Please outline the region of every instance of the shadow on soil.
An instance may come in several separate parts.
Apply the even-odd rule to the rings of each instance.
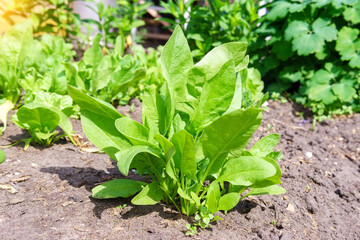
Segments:
[[[164,219],[176,220],[183,219],[190,223],[193,218],[178,213],[174,207],[167,207],[163,204],[158,204],[151,206],[145,206],[133,205],[131,202],[131,198],[100,199],[96,199],[89,196],[90,200],[95,206],[92,211],[96,217],[100,219],[103,212],[107,210],[123,206],[127,206],[121,210],[120,215],[125,219],[147,215],[156,212]],[[70,186],[77,188],[84,186],[87,191],[91,192],[91,189],[100,183],[103,183],[114,179],[118,179],[122,176],[116,166],[112,168],[107,168],[107,171],[99,170],[89,167],[84,168],[76,167],[48,167],[39,169],[41,172],[46,173],[57,174],[61,180],[67,181]],[[244,200],[239,202],[237,206],[230,211],[237,211],[241,214],[246,214],[250,212],[252,208],[256,208],[257,204],[248,200]],[[129,179],[145,181],[137,175],[129,173]]]

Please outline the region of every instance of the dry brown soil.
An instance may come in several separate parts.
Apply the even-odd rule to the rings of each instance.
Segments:
[[[289,103],[270,102],[269,107],[270,111],[264,113],[263,123],[253,140],[274,132],[280,133],[282,137],[278,149],[283,150],[284,158],[279,162],[283,173],[283,186],[287,191],[285,195],[252,197],[240,202],[234,209],[226,214],[217,213],[225,219],[214,224],[208,229],[202,230],[192,239],[279,239],[283,240],[302,239],[360,239],[360,114],[342,118],[317,124],[315,130],[311,131],[312,123],[296,116],[297,107]],[[186,230],[185,224],[192,220],[161,204],[150,206],[133,206],[128,199],[98,200],[91,198],[91,188],[110,179],[123,178],[112,160],[104,154],[85,152],[63,140],[50,147],[30,146],[27,151],[23,151],[22,144],[6,149],[7,159],[0,167],[0,240],[17,239],[109,239],[190,239],[184,235]],[[17,140],[28,137],[27,133],[10,123],[6,133],[0,139],[0,145],[6,145]],[[82,131],[80,122],[74,120],[74,128],[79,135],[85,137]],[[132,117],[140,118],[139,103]],[[120,208],[126,203],[126,208]]]

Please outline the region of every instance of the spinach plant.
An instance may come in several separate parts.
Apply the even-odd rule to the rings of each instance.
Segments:
[[[84,54],[84,59],[77,63],[65,63],[67,82],[71,85],[76,86],[86,92],[90,95],[101,99],[107,102],[113,102],[120,101],[125,99],[129,100],[128,93],[129,88],[138,84],[141,79],[145,78],[146,74],[145,68],[141,67],[139,62],[130,54],[123,56],[125,43],[124,37],[120,36],[116,39],[115,48],[106,55],[104,56],[99,43],[102,34],[97,34],[93,41],[93,45]]]
[[[29,57],[31,60],[23,70],[23,77],[19,81],[20,86],[25,90],[25,97],[24,95],[25,102],[29,102],[33,98],[40,92],[43,91],[64,95],[67,93],[67,81],[65,73],[66,71],[63,63],[71,61],[75,53],[72,44],[66,43],[62,37],[54,36],[48,34],[44,34],[40,40],[34,40],[32,46],[34,56]]]
[[[16,114],[13,115],[11,119],[16,125],[28,131],[31,137],[30,139],[21,140],[26,142],[25,147],[25,151],[31,142],[33,142],[48,146],[55,142],[57,140],[64,136],[68,136],[75,146],[76,144],[72,137],[72,127],[71,123],[65,113],[56,107],[50,107],[46,105],[39,103],[30,103],[24,105],[20,107]],[[60,135],[55,131],[58,126],[64,131],[64,134]]]
[[[272,134],[262,138],[250,148],[246,149],[249,141],[261,122],[263,109],[259,106],[267,99],[267,95],[246,108],[242,108],[242,88],[240,71],[248,66],[245,55],[247,44],[240,42],[227,43],[213,49],[198,63],[194,64],[187,41],[180,27],[177,27],[162,51],[161,63],[165,81],[160,94],[153,88],[148,88],[143,99],[143,115],[142,124],[120,114],[110,105],[98,99],[88,96],[79,90],[69,85],[68,92],[81,109],[81,119],[84,131],[89,140],[115,160],[121,173],[127,177],[131,169],[136,169],[137,173],[151,177],[151,181],[136,181],[129,179],[116,179],[95,187],[92,191],[94,198],[105,198],[128,197],[135,195],[131,202],[136,205],[152,205],[161,201],[175,206],[178,211],[188,215],[194,215],[197,211],[204,212],[203,207],[207,209],[206,213],[214,213],[220,210],[229,211],[243,198],[250,195],[275,194],[284,193],[284,189],[278,185],[282,174],[277,162],[280,152],[273,150],[281,137],[277,134]]]
[[[312,108],[316,118],[321,120],[334,114],[342,114],[360,111],[360,101],[359,97],[360,85],[360,49],[359,32],[360,22],[359,18],[360,0],[354,0],[345,1],[339,0],[327,0],[323,1],[307,0],[279,0],[267,5],[269,12],[260,20],[261,26],[256,30],[259,38],[250,50],[252,57],[251,61],[256,68],[260,69],[262,74],[267,81],[268,90],[272,92],[281,92],[286,91],[293,93],[292,98],[297,102]]]
[[[4,36],[0,37],[0,121],[4,124],[0,129],[0,136],[5,131],[7,123],[7,116],[9,111],[14,108],[20,97],[21,91],[18,79],[19,80],[23,75],[23,68],[31,51],[31,44],[33,39],[31,23],[30,21],[26,21],[13,26],[10,30],[6,32]]]
[[[146,77],[139,82],[137,86],[130,87],[129,91],[134,92],[128,95],[134,95],[141,99],[142,99],[146,90],[150,85],[155,86],[159,91],[165,80],[162,73],[161,66],[160,55],[164,46],[159,46],[157,49],[149,48],[146,49],[140,45],[132,47],[133,56],[140,64],[140,66],[146,69]]]

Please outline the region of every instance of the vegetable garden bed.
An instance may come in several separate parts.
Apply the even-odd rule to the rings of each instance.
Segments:
[[[212,224],[211,228],[199,231],[193,238],[200,239],[360,239],[360,193],[360,114],[321,123],[312,131],[312,125],[309,121],[298,118],[295,114],[299,107],[291,104],[269,101],[270,111],[264,112],[263,124],[253,137],[251,143],[271,133],[281,133],[281,140],[276,149],[283,152],[284,158],[278,162],[283,172],[282,185],[287,191],[284,195],[249,197],[239,202],[237,206],[226,214],[222,212],[218,213],[224,220]],[[8,159],[0,167],[0,222],[2,226],[1,239],[186,239],[185,223],[191,223],[191,219],[160,203],[152,207],[131,205],[130,199],[96,200],[91,197],[91,189],[98,184],[122,177],[115,163],[105,154],[95,154],[80,150],[68,142],[60,141],[50,147],[30,146],[25,153],[21,144],[4,150]],[[5,145],[28,137],[28,133],[9,122],[7,130],[0,140],[0,145]],[[87,142],[79,120],[72,120],[74,130],[83,137],[82,142]],[[141,104],[135,104],[135,110],[131,114],[133,119],[141,119]],[[132,171],[127,178],[140,180]],[[129,114],[129,106],[118,109]],[[91,150],[92,146],[83,145],[83,150]]]

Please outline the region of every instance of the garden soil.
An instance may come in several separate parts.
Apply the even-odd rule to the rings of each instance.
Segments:
[[[63,140],[50,147],[30,146],[27,151],[23,151],[23,143],[3,150],[7,153],[7,159],[0,167],[0,240],[21,239],[75,239],[210,239],[272,239],[276,240],[309,239],[360,239],[360,114],[347,117],[341,117],[316,124],[312,131],[312,119],[300,118],[298,106],[290,103],[283,103],[269,101],[269,111],[264,112],[263,123],[251,143],[270,133],[281,133],[281,141],[277,148],[283,152],[284,158],[278,162],[283,172],[282,185],[287,191],[284,195],[251,197],[239,202],[237,206],[226,214],[218,213],[224,220],[212,224],[211,228],[200,230],[196,236],[185,237],[186,223],[191,223],[191,218],[181,215],[172,208],[161,204],[153,206],[135,206],[127,199],[98,200],[91,197],[91,189],[98,184],[117,178],[125,178],[119,172],[114,161],[104,154],[91,152],[96,150],[91,144],[87,144],[80,121],[74,119],[73,124],[82,147],[75,147],[70,143]],[[0,139],[0,145],[5,145],[30,136],[10,122],[5,134]],[[129,113],[130,107],[120,108],[122,112],[140,121],[141,114],[139,101],[135,101],[135,112]],[[126,178],[138,179],[133,173]]]

